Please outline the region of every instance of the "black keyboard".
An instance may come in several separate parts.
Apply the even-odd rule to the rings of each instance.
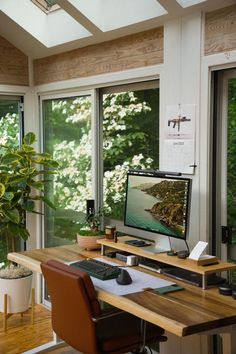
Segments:
[[[84,260],[71,263],[70,266],[72,266],[80,269],[86,272],[91,276],[97,278],[101,280],[107,280],[117,278],[120,273],[120,269],[118,266],[114,266],[104,262],[94,259],[90,259],[88,260]]]

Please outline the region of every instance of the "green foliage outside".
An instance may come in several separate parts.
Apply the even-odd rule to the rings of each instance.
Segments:
[[[227,225],[232,228],[232,243],[236,245],[236,79],[230,79],[228,89],[229,89],[228,104],[228,134],[227,153],[228,157],[227,162]]]
[[[45,136],[45,145],[46,151],[52,153],[54,157],[59,163],[59,174],[55,177],[53,185],[48,191],[52,196],[58,208],[56,212],[47,210],[46,215],[48,245],[55,245],[49,240],[56,235],[57,241],[61,237],[70,240],[75,239],[77,224],[83,221],[86,208],[86,200],[91,198],[92,185],[91,166],[92,137],[91,132],[91,96],[83,96],[66,99],[50,100],[44,102]],[[114,218],[123,219],[126,173],[130,167],[145,168],[158,168],[159,143],[158,139],[159,135],[158,128],[159,93],[156,89],[143,91],[108,94],[103,96],[103,152],[104,174],[103,184],[104,200],[104,209],[106,214]],[[63,209],[67,216],[63,215]]]
[[[159,92],[157,88],[151,90],[147,90],[104,95],[103,100],[103,145],[104,167],[104,206],[108,216],[115,219],[122,220],[124,213],[125,191],[126,174],[129,168],[148,169],[158,169],[159,163]]]
[[[46,187],[46,193],[57,208],[55,211],[45,207],[45,220],[48,240],[45,245],[55,245],[49,240],[56,237],[58,242],[59,238],[66,240],[75,240],[77,223],[83,221],[86,208],[86,200],[92,198],[91,153],[92,149],[91,118],[91,96],[82,96],[62,99],[46,100],[43,106],[45,151],[53,155],[54,159],[59,163],[58,174],[54,177],[54,181]],[[159,101],[159,89],[109,94],[103,96],[103,148],[104,178],[103,182],[104,192],[104,209],[108,215],[122,220],[124,204],[126,173],[130,167],[143,168],[158,168],[159,146],[159,125],[158,121]],[[13,132],[8,131],[8,140],[13,137],[12,141],[17,142]],[[7,129],[11,129],[9,119],[5,117],[5,124]],[[19,127],[14,127],[18,134]]]

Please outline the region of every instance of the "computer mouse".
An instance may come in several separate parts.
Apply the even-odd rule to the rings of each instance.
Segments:
[[[231,284],[226,283],[221,285],[220,285],[218,289],[220,294],[228,296],[232,295],[232,291],[233,291]]]
[[[128,285],[132,283],[132,279],[128,271],[124,269],[121,269],[121,271],[119,275],[116,279],[116,282],[120,285]]]

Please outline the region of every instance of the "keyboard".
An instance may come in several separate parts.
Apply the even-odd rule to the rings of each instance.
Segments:
[[[87,273],[91,276],[97,278],[101,280],[107,280],[117,278],[120,273],[120,269],[118,266],[114,266],[110,264],[94,259],[90,259],[88,260],[84,260],[71,263],[70,262],[70,266],[72,266],[78,268]]]

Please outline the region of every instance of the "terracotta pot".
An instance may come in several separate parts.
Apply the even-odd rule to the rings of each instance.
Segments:
[[[32,274],[25,277],[14,279],[6,279],[0,278],[0,312],[4,312],[4,294],[8,294],[8,304],[7,313],[13,313],[24,312],[29,308],[30,304],[30,298],[32,282]]]
[[[92,236],[84,236],[77,234],[77,240],[78,244],[80,247],[88,250],[99,249],[101,248],[101,245],[97,243],[98,238],[99,239],[103,239],[105,236],[106,235]]]

